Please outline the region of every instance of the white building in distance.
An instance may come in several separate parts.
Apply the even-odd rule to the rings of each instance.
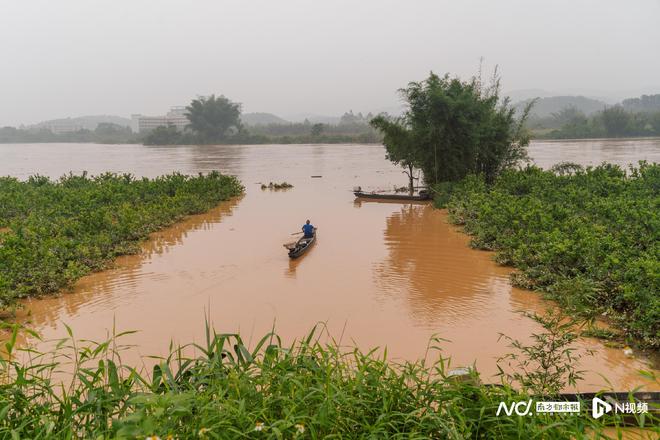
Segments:
[[[173,106],[165,116],[147,116],[139,114],[135,114],[131,115],[132,124],[131,125],[133,132],[144,133],[152,130],[159,126],[174,126],[179,131],[184,131],[189,123],[188,119],[185,115],[186,111],[185,106]]]

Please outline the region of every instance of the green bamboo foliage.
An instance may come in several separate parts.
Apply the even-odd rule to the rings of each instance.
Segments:
[[[472,173],[482,175],[490,182],[503,171],[515,166],[527,158],[526,149],[529,142],[529,137],[524,125],[534,101],[525,106],[519,118],[507,99],[500,96],[499,76],[496,69],[489,85],[483,84],[479,75],[467,81],[431,73],[427,79],[419,82],[412,82],[400,92],[407,109],[402,116],[395,119],[381,114],[371,121],[372,126],[382,132],[388,159],[405,168],[409,178],[409,186],[413,186],[413,169],[422,170],[424,181],[428,184],[457,181]]]

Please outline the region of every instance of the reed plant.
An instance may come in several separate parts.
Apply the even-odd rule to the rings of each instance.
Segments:
[[[16,345],[20,326],[11,326],[11,336],[5,345],[6,354],[0,362],[0,439],[168,439],[309,439],[332,438],[378,439],[462,439],[466,438],[565,439],[593,438],[604,433],[604,422],[582,415],[564,416],[535,413],[532,417],[496,415],[500,403],[529,399],[529,395],[506,383],[496,386],[482,384],[476,370],[458,379],[450,374],[450,361],[437,350],[439,339],[431,339],[424,361],[397,363],[387,359],[386,350],[362,351],[341,346],[317,327],[304,338],[287,345],[272,331],[250,348],[239,334],[216,333],[207,323],[204,343],[178,347],[170,346],[170,355],[160,358],[148,372],[123,363],[120,356],[127,346],[121,344],[127,333],[118,333],[101,342],[76,342],[72,330],[49,351],[41,352]],[[657,420],[648,415],[638,420],[638,425],[652,433],[659,433]],[[55,378],[65,369],[70,379],[63,382]]]

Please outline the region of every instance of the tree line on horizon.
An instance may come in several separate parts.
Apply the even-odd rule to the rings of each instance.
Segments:
[[[303,123],[276,123],[263,125],[247,126],[241,121],[241,104],[232,101],[224,96],[212,96],[195,98],[186,108],[186,116],[191,123],[182,132],[171,126],[161,126],[148,133],[143,142],[148,145],[191,144],[252,144],[275,143],[327,143],[350,142],[372,143],[381,141],[379,133],[368,124],[373,115],[369,114],[365,116],[360,113],[347,112],[342,116],[337,124],[313,123],[306,119]]]
[[[213,95],[194,99],[187,108],[187,114],[191,124],[181,132],[173,126],[162,126],[144,133],[134,133],[129,126],[111,122],[99,122],[94,130],[84,126],[80,130],[63,133],[55,133],[46,125],[42,124],[25,128],[7,127],[0,127],[0,143],[51,143],[55,142],[128,143],[142,143],[150,145],[201,144],[321,143],[378,143],[382,139],[380,135],[369,123],[374,114],[349,111],[337,118],[331,118],[327,121],[319,122],[306,119],[302,122],[289,122],[269,114],[257,114],[261,120],[264,115],[274,123],[244,123],[240,104],[232,101],[225,97]]]
[[[384,132],[370,122],[381,118],[370,113],[365,114],[348,111],[335,121],[321,122],[287,122],[273,116],[275,122],[251,125],[243,123],[240,105],[224,97],[211,95],[211,97],[194,99],[188,107],[188,113],[194,120],[186,130],[179,132],[173,127],[164,126],[147,133],[135,133],[127,126],[112,122],[100,122],[94,129],[90,127],[67,133],[54,133],[46,127],[32,127],[26,128],[0,127],[0,143],[80,142],[107,143],[184,144],[233,143],[237,144],[290,143],[382,143]],[[660,136],[660,94],[627,99],[614,106],[604,106],[601,111],[594,108],[589,111],[571,101],[559,109],[542,116],[531,113],[525,122],[531,138],[554,139]],[[513,105],[519,116],[533,100],[529,100]],[[552,104],[557,108],[562,102]]]
[[[141,142],[141,138],[139,134],[133,132],[130,127],[114,123],[106,122],[99,122],[95,129],[82,128],[76,131],[64,133],[55,133],[48,128],[44,127],[21,128],[11,127],[0,127],[0,143],[39,143],[70,142],[74,143],[81,142],[86,142],[106,144],[115,143],[137,143]]]
[[[551,127],[544,130],[544,123],[537,122],[529,128],[536,130],[535,137],[542,138],[567,139],[576,138],[608,138],[656,136],[660,136],[660,107],[654,111],[629,111],[620,103],[589,115],[573,106],[568,106],[553,114],[546,120],[545,125]],[[660,103],[660,95],[655,95],[657,96]]]

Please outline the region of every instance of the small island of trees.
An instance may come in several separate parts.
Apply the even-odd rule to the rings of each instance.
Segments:
[[[481,174],[490,182],[501,172],[526,158],[526,150],[529,140],[524,124],[533,103],[528,104],[520,118],[516,117],[515,110],[509,103],[508,99],[500,99],[499,79],[495,71],[491,84],[484,87],[480,78],[474,77],[468,81],[463,81],[458,78],[441,77],[433,73],[423,82],[412,82],[400,91],[407,105],[407,110],[403,116],[396,118],[380,115],[372,120],[371,124],[383,133],[387,156],[392,161],[403,166],[408,177],[410,192],[414,187],[414,169],[421,170],[426,184],[438,184],[442,182],[454,182],[462,179],[469,174]]]

